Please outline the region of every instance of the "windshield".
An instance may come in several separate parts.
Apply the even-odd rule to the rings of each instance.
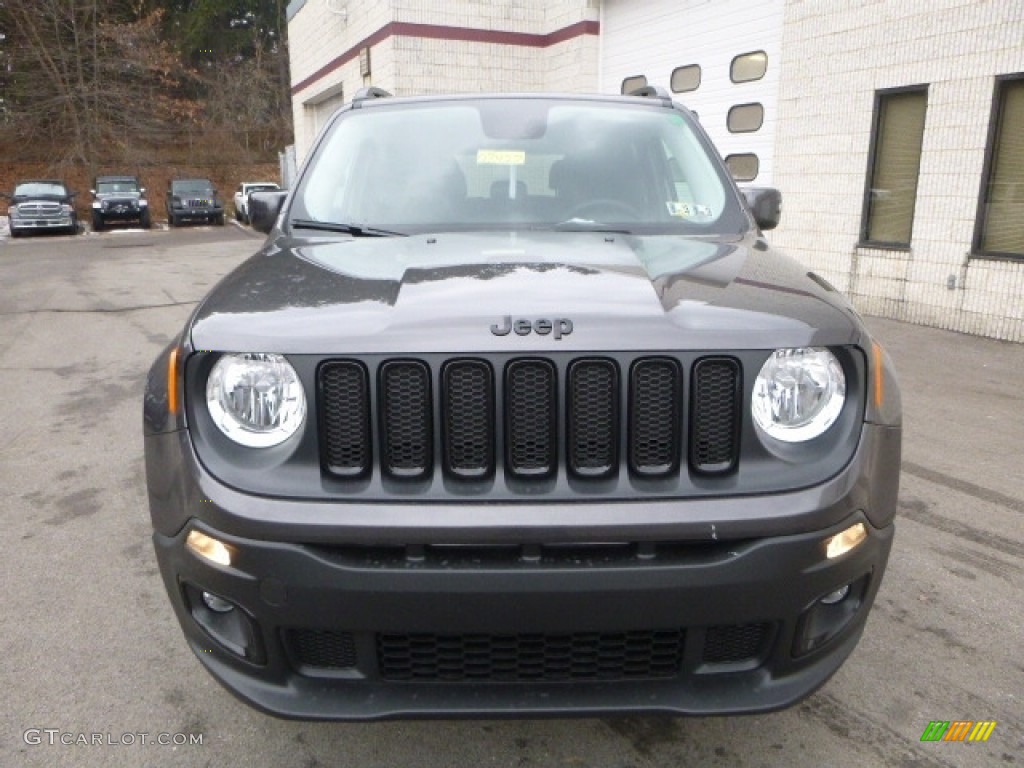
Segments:
[[[96,193],[101,194],[132,193],[138,193],[138,186],[136,182],[125,180],[117,181],[103,181],[97,182]]]
[[[187,181],[176,181],[172,183],[172,191],[174,195],[193,194],[204,195],[209,196],[213,194],[212,184],[208,181],[202,180],[191,180]]]
[[[660,106],[510,98],[393,106],[381,105],[343,112],[321,144],[298,191],[291,213],[292,220],[350,224],[402,232],[510,228],[545,229],[611,229],[641,233],[739,233],[748,225],[719,161],[685,114]]]
[[[63,184],[51,182],[27,182],[17,185],[14,191],[14,197],[21,197],[52,196],[63,197],[67,196],[67,191]]]

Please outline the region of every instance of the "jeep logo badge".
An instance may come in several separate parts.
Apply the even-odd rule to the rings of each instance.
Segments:
[[[539,318],[533,321],[525,318],[514,319],[510,316],[505,316],[501,322],[490,327],[492,334],[499,336],[505,336],[514,331],[518,336],[526,336],[533,332],[539,335],[544,336],[551,334],[555,340],[559,340],[564,336],[570,335],[573,331],[573,322],[567,318]]]

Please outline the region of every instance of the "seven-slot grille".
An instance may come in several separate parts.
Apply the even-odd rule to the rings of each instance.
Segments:
[[[320,366],[318,377],[323,466],[329,474],[345,479],[371,475],[375,461],[385,476],[402,481],[429,478],[438,467],[453,480],[488,478],[501,466],[508,476],[520,481],[541,480],[557,475],[562,461],[571,475],[582,480],[614,477],[625,462],[627,471],[641,478],[661,478],[677,473],[685,456],[692,471],[708,474],[732,472],[738,459],[741,416],[741,365],[734,357],[704,357],[687,367],[668,357],[642,357],[623,364],[610,358],[580,357],[561,364],[547,358],[521,357],[493,363],[480,358],[456,358],[432,364],[419,359],[387,359],[372,367],[356,360],[329,360]]]

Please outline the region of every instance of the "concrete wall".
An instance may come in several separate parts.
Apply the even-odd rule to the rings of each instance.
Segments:
[[[996,76],[1024,72],[1024,3],[1019,0],[908,0],[862,3],[829,0],[787,0],[782,47],[782,67],[775,162],[775,183],[784,194],[783,225],[772,236],[773,242],[848,293],[861,312],[1001,339],[1024,341],[1024,260],[981,259],[971,254]],[[876,89],[928,84],[927,109],[912,239],[909,251],[858,246]]]
[[[399,95],[460,92],[561,90],[568,91],[595,91],[597,86],[598,0],[455,0],[441,4],[427,4],[419,0],[310,0],[292,5],[289,24],[296,148],[301,161],[330,112],[365,85],[376,85]],[[359,50],[369,48],[371,72],[366,78],[360,72]]]

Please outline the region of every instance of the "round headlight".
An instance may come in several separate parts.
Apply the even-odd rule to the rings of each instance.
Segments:
[[[279,444],[295,433],[303,423],[306,407],[304,391],[295,370],[283,356],[274,353],[225,354],[214,366],[207,381],[206,393],[208,409],[215,423],[223,433],[236,442],[249,447],[267,447]]]
[[[752,412],[755,424],[770,437],[786,442],[800,442],[810,440],[824,433],[837,419],[842,409],[846,392],[846,381],[841,365],[834,355],[826,348],[777,349],[763,365],[755,381],[752,396]]]

